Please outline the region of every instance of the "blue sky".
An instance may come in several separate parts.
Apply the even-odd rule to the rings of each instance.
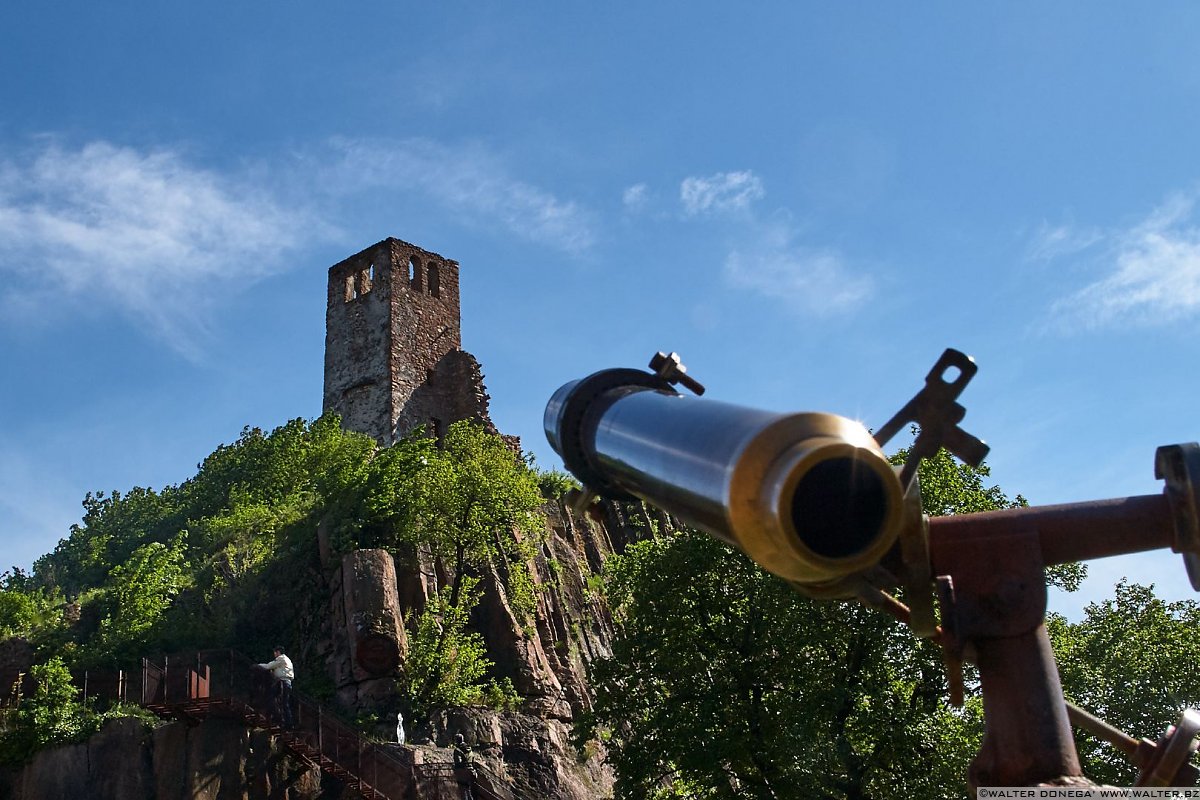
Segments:
[[[464,346],[483,362],[495,420],[548,465],[556,463],[539,430],[543,404],[557,385],[603,366],[642,365],[656,349],[676,350],[716,398],[770,408],[837,412],[877,426],[910,397],[945,346],[972,353],[981,370],[964,395],[967,429],[990,442],[995,481],[1038,505],[1161,491],[1151,467],[1157,445],[1197,439],[1200,336],[1200,54],[1200,8],[1190,4],[1080,4],[551,3],[329,4],[322,3],[6,3],[0,15],[0,363],[0,562],[26,566],[68,532],[85,491],[177,483],[245,425],[269,427],[320,413],[326,268],[388,235],[407,240],[461,262]],[[1073,613],[1126,574],[1176,598],[1190,595],[1178,556],[1161,553],[1094,563],[1086,593],[1054,604]]]

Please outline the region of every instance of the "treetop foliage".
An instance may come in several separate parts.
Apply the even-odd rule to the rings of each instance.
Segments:
[[[1088,605],[1083,620],[1073,623],[1056,614],[1047,620],[1052,642],[1059,659],[1060,673],[1067,698],[1134,737],[1156,741],[1186,708],[1200,707],[1200,617],[1200,603],[1191,600],[1167,602],[1155,596],[1152,587],[1120,581],[1112,598]],[[1077,737],[1084,770],[1091,778],[1113,785],[1130,785],[1137,771],[1109,745],[1090,736]]]

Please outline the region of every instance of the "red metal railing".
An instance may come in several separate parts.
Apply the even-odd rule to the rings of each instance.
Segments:
[[[366,797],[399,800],[407,795],[412,784],[412,766],[390,749],[370,741],[309,697],[295,690],[291,694],[292,725],[284,729],[284,715],[270,675],[244,656],[230,649],[168,656],[160,667],[145,660],[143,666],[143,704],[157,711],[195,717],[212,713],[224,713],[239,716],[247,723],[272,729],[289,749],[303,760],[344,780]]]
[[[271,675],[244,656],[232,650],[206,650],[163,657],[161,665],[143,658],[140,671],[87,671],[75,677],[81,700],[114,703],[135,703],[162,715],[197,720],[209,715],[235,716],[250,725],[270,729],[292,753],[303,761],[344,781],[369,800],[399,800],[409,796],[413,782],[413,765],[391,749],[372,742],[303,693],[292,691],[292,725],[284,728],[282,711]],[[6,722],[8,713],[16,709],[20,693],[9,694],[7,686],[0,705],[0,722]]]

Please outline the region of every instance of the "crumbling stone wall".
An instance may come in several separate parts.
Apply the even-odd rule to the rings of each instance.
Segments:
[[[487,423],[487,399],[477,361],[461,350],[461,336],[458,263],[443,256],[390,237],[331,267],[327,289],[324,409],[341,413],[346,428],[364,432],[386,446],[422,424],[436,436],[457,419],[473,417]]]
[[[405,420],[411,420],[414,427],[423,420],[430,432],[440,436],[449,423],[463,419],[480,420],[491,433],[497,432],[489,417],[489,396],[485,391],[481,366],[474,356],[465,351],[455,350],[441,357],[424,383],[415,390],[398,415],[398,426]]]

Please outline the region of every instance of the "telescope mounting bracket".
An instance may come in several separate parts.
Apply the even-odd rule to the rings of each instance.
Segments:
[[[957,398],[979,369],[972,358],[957,350],[948,347],[943,353],[925,379],[925,386],[879,429],[874,438],[881,447],[897,434],[904,425],[916,423],[918,432],[900,476],[902,485],[907,489],[917,473],[920,461],[933,455],[942,447],[972,466],[978,466],[990,449],[984,442],[963,430],[959,425],[967,410],[957,402]]]

